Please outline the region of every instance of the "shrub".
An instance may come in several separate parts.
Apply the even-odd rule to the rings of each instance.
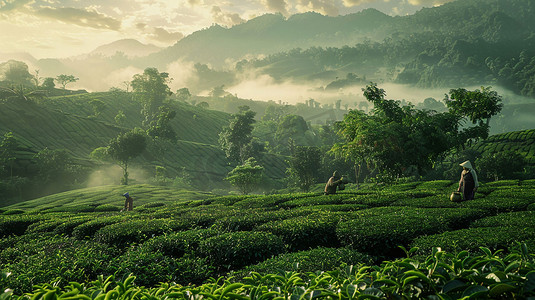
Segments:
[[[265,211],[258,209],[243,209],[233,215],[225,216],[219,219],[215,222],[214,227],[222,231],[251,231],[256,227],[271,221],[276,221],[308,214],[305,212],[300,212],[292,210],[287,210]]]
[[[533,202],[533,196],[534,190],[530,189],[524,189],[518,186],[510,189],[506,188],[499,189],[482,198],[477,198],[471,201],[462,202],[464,207],[482,209],[491,214],[495,214],[503,212],[526,210],[528,206]]]
[[[342,244],[357,250],[369,253],[398,256],[402,254],[398,248],[399,244],[405,246],[413,239],[421,235],[437,233],[448,229],[448,224],[442,219],[427,213],[426,209],[406,208],[398,208],[398,211],[384,215],[375,215],[367,214],[364,210],[361,217],[345,222],[341,222],[336,230],[337,235]]]
[[[264,260],[280,253],[284,252],[284,244],[281,238],[266,232],[251,232],[244,231],[240,232],[234,232],[212,237],[202,241],[199,246],[199,252],[202,256],[207,257],[212,264],[218,267],[220,271],[226,271],[240,268]]]
[[[120,248],[133,243],[140,243],[154,236],[163,234],[163,233],[172,231],[172,220],[168,219],[156,219],[152,220],[128,220],[124,222],[108,225],[98,230],[95,235],[95,239],[99,242],[105,243],[110,245],[114,245]]]
[[[78,239],[85,239],[92,238],[96,233],[100,229],[106,226],[117,223],[126,219],[121,216],[111,216],[109,217],[102,217],[77,225],[72,231],[72,236]]]
[[[34,223],[39,221],[39,219],[33,216],[21,215],[12,215],[8,216],[4,216],[0,217],[0,238],[11,235],[20,235],[24,233],[28,227],[30,225]]]
[[[11,253],[17,253],[19,256],[3,266],[13,274],[8,279],[8,286],[14,289],[16,293],[29,292],[33,290],[33,285],[49,281],[54,278],[58,284],[66,284],[67,282],[76,280],[86,282],[96,279],[96,275],[105,274],[104,270],[111,258],[105,245],[94,243],[90,241],[78,241],[71,238],[44,236],[45,237],[33,239],[31,243],[20,244],[11,249]]]
[[[53,232],[57,234],[73,235],[72,234],[73,230],[78,226],[92,219],[91,218],[90,216],[74,216],[76,217],[71,217],[65,220],[55,228]]]
[[[63,223],[62,217],[58,216],[56,216],[50,219],[45,219],[38,222],[33,223],[29,225],[26,231],[26,233],[47,232],[53,232],[56,228],[59,225]]]
[[[516,212],[502,213],[495,216],[492,216],[477,220],[473,223],[472,223],[471,227],[498,227],[507,226],[524,227],[535,228],[535,211],[519,211],[521,212]]]
[[[18,209],[7,209],[9,210],[5,210],[2,214],[3,215],[7,215],[5,216],[11,215],[15,215],[24,214],[25,212],[24,210]]]
[[[257,227],[256,230],[270,232],[281,237],[284,242],[288,246],[290,251],[305,250],[322,246],[336,247],[340,244],[336,236],[336,227],[343,215],[337,213],[323,212],[277,221],[269,222]]]
[[[238,278],[242,278],[246,276],[251,272],[279,274],[284,272],[293,271],[302,273],[332,270],[338,270],[344,265],[352,265],[371,264],[374,259],[370,256],[349,248],[325,248],[322,247],[311,250],[281,254],[275,257],[266,260],[258,264],[249,266],[233,274]]]
[[[181,257],[186,254],[195,254],[200,242],[219,234],[219,231],[208,229],[196,229],[192,230],[184,231],[158,236],[148,240],[139,247],[143,248],[146,252],[158,252],[164,255],[177,258]]]
[[[95,212],[116,212],[121,210],[121,208],[117,206],[110,204],[103,204],[96,206],[94,209]]]
[[[425,249],[429,249],[433,247],[441,247],[443,250],[453,252],[463,250],[474,252],[478,252],[481,247],[487,247],[494,251],[500,249],[507,249],[517,244],[517,242],[528,241],[532,241],[535,234],[534,228],[508,227],[479,227],[474,228],[455,230],[432,235],[418,237],[411,243],[411,247],[417,247],[421,250]]]

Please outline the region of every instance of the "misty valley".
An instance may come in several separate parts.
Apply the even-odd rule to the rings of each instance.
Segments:
[[[402,16],[391,16],[372,8],[334,17],[312,12],[290,15],[266,13],[234,26],[213,25],[181,38],[166,49],[127,39],[99,46],[85,55],[61,58],[36,58],[26,53],[0,53],[0,300],[29,299],[210,299],[249,300],[309,299],[529,299],[535,296],[535,6],[534,0],[457,0]]]

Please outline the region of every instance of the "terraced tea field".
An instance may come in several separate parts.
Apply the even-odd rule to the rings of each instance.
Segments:
[[[411,250],[414,278],[409,280],[407,275],[388,280],[400,280],[399,289],[439,283],[459,286],[451,290],[442,286],[434,293],[472,293],[472,282],[479,282],[476,277],[457,279],[452,273],[440,280],[429,273],[414,273],[430,263],[438,246],[443,252],[444,265],[462,257],[471,257],[475,272],[489,263],[500,261],[504,268],[524,254],[523,270],[510,266],[503,276],[513,272],[520,272],[526,287],[533,273],[533,257],[526,253],[535,249],[535,180],[521,181],[502,181],[482,185],[473,201],[456,203],[449,201],[449,194],[456,189],[456,183],[449,181],[416,182],[384,187],[369,185],[355,191],[351,185],[342,193],[326,196],[319,193],[307,193],[237,196],[221,196],[140,185],[129,187],[129,193],[135,197],[134,211],[121,213],[123,186],[110,186],[79,190],[49,196],[3,208],[0,217],[0,245],[1,285],[12,288],[14,294],[33,291],[32,285],[54,281],[59,286],[67,286],[69,282],[100,284],[103,296],[132,274],[136,276],[136,286],[155,287],[161,282],[175,282],[182,285],[195,284],[205,287],[212,278],[231,274],[233,280],[213,284],[214,289],[237,282],[241,288],[248,280],[269,282],[268,277],[247,277],[256,272],[281,277],[318,271],[345,272],[347,266],[383,268],[391,261],[398,263],[407,255],[398,245]],[[393,292],[398,283],[376,279],[374,289],[385,295]],[[474,286],[486,286],[484,293],[488,296],[498,283],[487,281]],[[511,289],[498,288],[493,292],[503,296],[515,289],[516,283],[510,283]],[[310,275],[307,280],[293,282],[288,286],[310,286]],[[112,289],[103,288],[104,281],[109,275],[114,283]],[[345,278],[360,278],[357,273],[348,272]],[[400,271],[410,265],[405,263],[395,268]],[[361,269],[370,278],[378,275]],[[518,288],[529,294],[533,291],[522,286]],[[359,293],[373,286],[369,281]],[[43,292],[54,288],[41,284]],[[394,269],[375,269],[387,274]],[[171,286],[167,284],[166,293],[170,293]],[[52,292],[62,294],[59,288]],[[277,295],[286,294],[280,289]],[[242,297],[223,299],[247,299]]]

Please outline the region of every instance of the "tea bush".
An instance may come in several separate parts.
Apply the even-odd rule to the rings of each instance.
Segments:
[[[195,229],[193,230],[183,231],[159,236],[149,239],[140,246],[146,252],[157,252],[167,256],[178,258],[183,256],[186,254],[196,254],[197,249],[199,246],[200,242],[221,233],[219,231],[211,229]]]
[[[81,224],[75,227],[72,232],[72,236],[76,237],[78,239],[89,239],[93,237],[98,230],[106,226],[124,221],[128,218],[121,216],[110,216],[106,217],[98,217],[94,219]]]
[[[39,221],[38,217],[27,215],[8,215],[4,216],[0,216],[0,238],[11,235],[22,235],[27,229],[30,225]]]
[[[322,246],[336,247],[340,245],[336,235],[336,229],[337,225],[344,215],[338,213],[322,212],[278,221],[274,221],[266,223],[257,227],[256,230],[270,232],[282,238],[285,244],[287,244],[289,251],[306,250]]]
[[[336,233],[341,244],[363,252],[391,256],[397,256],[401,254],[397,248],[398,245],[407,245],[410,241],[419,236],[446,231],[449,225],[440,218],[426,213],[425,209],[399,208],[397,212],[392,213],[385,215],[365,215],[349,221],[341,222],[336,229]]]
[[[95,212],[117,212],[121,210],[121,208],[117,206],[110,204],[103,204],[96,206],[94,209]]]
[[[502,213],[495,216],[492,216],[477,220],[472,223],[471,227],[496,227],[509,226],[522,227],[535,228],[535,211],[519,211],[521,212],[516,212]]]
[[[307,214],[307,212],[302,212],[291,210],[284,210],[282,209],[274,211],[267,211],[260,209],[242,209],[234,215],[225,216],[215,221],[213,227],[223,231],[249,231],[265,223],[272,221],[277,221],[289,218],[301,216]]]
[[[111,257],[106,246],[88,241],[78,241],[72,238],[67,238],[56,236],[42,236],[44,237],[34,239],[31,244],[23,243],[19,243],[12,248],[4,249],[1,253],[2,258],[11,256],[9,261],[2,260],[2,267],[12,273],[7,282],[8,286],[18,293],[31,290],[33,285],[49,281],[58,278],[58,283],[65,284],[70,281],[89,281],[94,279],[100,274],[105,274],[105,269],[109,262]]]
[[[98,230],[94,237],[96,241],[116,246],[120,248],[128,246],[129,244],[142,242],[154,236],[163,234],[164,233],[168,233],[172,231],[174,222],[170,219],[156,219],[146,220],[140,219],[142,220],[128,220],[124,222],[108,225]]]
[[[76,216],[68,218],[66,219],[68,220],[63,220],[61,224],[57,225],[53,232],[57,234],[73,235],[72,234],[73,230],[78,226],[92,219],[92,217],[90,216],[84,215],[86,216]]]
[[[528,206],[535,201],[533,198],[534,191],[530,189],[528,190],[514,191],[512,188],[509,192],[502,190],[493,192],[483,198],[477,197],[473,200],[463,202],[463,207],[484,209],[486,211],[490,214],[495,214],[503,212],[526,210]]]
[[[248,265],[253,264],[284,252],[284,244],[281,238],[270,233],[266,232],[254,232],[245,231],[241,232],[235,232],[223,234],[209,238],[200,242],[199,247],[199,254],[204,257],[207,257],[212,264],[218,267],[219,271],[225,271],[238,269]]]
[[[250,274],[250,272],[281,274],[294,271],[299,273],[314,272],[329,270],[336,270],[345,265],[354,265],[371,264],[374,262],[374,258],[368,255],[349,248],[327,248],[322,247],[304,251],[281,254],[275,257],[266,260],[255,265],[252,265],[232,274],[240,279]]]
[[[533,242],[535,234],[535,228],[530,228],[512,227],[481,227],[449,231],[437,234],[418,237],[411,243],[411,247],[417,247],[420,249],[428,249],[434,247],[439,247],[446,251],[453,252],[457,252],[463,250],[474,252],[478,252],[480,247],[486,247],[494,251],[501,249],[507,249],[516,245],[517,241],[525,241],[529,244],[535,246]]]

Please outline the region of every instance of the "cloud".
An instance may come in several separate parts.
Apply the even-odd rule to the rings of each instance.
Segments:
[[[34,0],[0,0],[0,12],[7,12],[17,10],[24,7],[27,4],[31,3]]]
[[[175,42],[183,38],[184,36],[182,33],[178,32],[170,32],[162,28],[158,27],[156,27],[149,36],[153,39],[158,41],[167,43],[171,42]]]
[[[426,6],[437,6],[450,2],[455,1],[453,0],[408,0],[408,3],[415,6],[421,5]]]
[[[297,2],[296,9],[301,12],[306,12],[313,11],[318,12],[325,15],[332,16],[337,16],[339,13],[339,11],[333,0],[298,0]]]
[[[261,2],[268,10],[272,11],[279,12],[286,16],[290,14],[289,13],[287,9],[287,4],[285,0],[262,0]]]
[[[239,14],[235,13],[224,13],[219,6],[213,6],[211,10],[212,18],[214,21],[216,23],[227,26],[231,26],[239,24],[244,22],[245,20],[240,17]]]
[[[377,2],[377,0],[343,0],[343,3],[345,7],[351,7],[358,6],[364,4]],[[388,2],[388,0],[385,0],[385,2]]]
[[[84,27],[89,27],[99,29],[107,29],[117,31],[121,28],[121,22],[115,19],[96,12],[67,7],[61,8],[55,8],[47,7],[38,10],[37,15],[61,21],[67,23],[69,23]]]

